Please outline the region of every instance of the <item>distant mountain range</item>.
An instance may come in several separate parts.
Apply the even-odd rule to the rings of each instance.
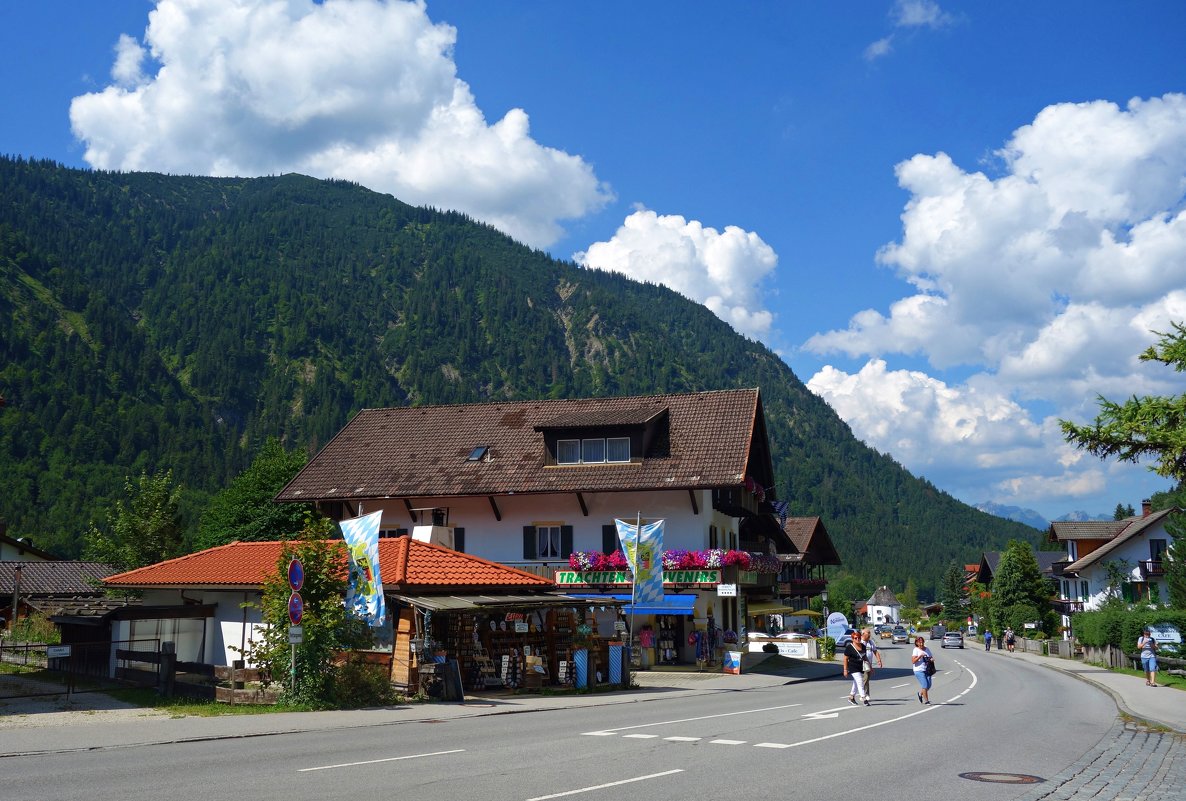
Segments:
[[[1051,522],[1035,510],[990,502],[983,502],[974,505],[976,509],[1002,518],[1022,523],[1041,530],[1048,528]],[[1112,514],[1094,514],[1083,511],[1077,510],[1065,514],[1057,518],[1056,522],[1071,521],[1104,520],[1114,519]]]

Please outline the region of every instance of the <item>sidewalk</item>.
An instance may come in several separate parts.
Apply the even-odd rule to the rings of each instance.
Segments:
[[[710,672],[640,671],[633,674],[639,690],[563,695],[538,694],[467,696],[465,703],[418,703],[375,709],[343,711],[171,718],[150,710],[132,710],[117,718],[105,718],[103,713],[76,712],[70,722],[59,722],[54,713],[14,715],[10,726],[0,725],[0,757],[158,744],[394,725],[492,715],[564,710],[584,707],[642,702],[718,692],[737,692],[840,677],[840,663],[781,659],[777,664],[738,675]],[[1040,668],[1056,669],[1097,686],[1111,694],[1120,711],[1131,717],[1186,733],[1186,692],[1145,686],[1142,679],[1073,661],[1024,653],[994,653],[1001,658],[1017,659]],[[76,696],[84,709],[86,698]]]
[[[1111,671],[1106,668],[1087,664],[1074,660],[1042,656],[1024,652],[993,651],[993,655],[1011,659],[1018,659],[1037,666],[1057,670],[1099,687],[1110,694],[1121,712],[1131,717],[1180,732],[1186,732],[1186,692],[1165,687],[1152,688],[1145,685],[1143,678]]]

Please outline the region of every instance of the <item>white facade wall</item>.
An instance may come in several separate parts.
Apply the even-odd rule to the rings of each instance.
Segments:
[[[1171,539],[1163,526],[1156,526],[1119,546],[1100,560],[1081,573],[1079,580],[1071,579],[1071,600],[1085,600],[1084,610],[1098,610],[1107,597],[1108,585],[1107,571],[1103,563],[1121,561],[1129,564],[1128,580],[1134,582],[1144,582],[1139,564],[1150,559],[1150,539]],[[1152,587],[1156,587],[1155,603],[1162,605],[1169,603],[1165,577],[1153,577],[1147,583]],[[1081,597],[1081,580],[1088,580],[1088,593],[1085,598]]]
[[[195,619],[191,618],[135,620],[118,621],[113,631],[113,638],[121,641],[154,639],[162,642],[171,641],[175,643],[177,656],[180,661],[191,661],[217,665],[229,665],[235,660],[242,658],[238,649],[246,645],[262,625],[262,618],[258,605],[260,596],[257,592],[184,590],[185,599],[216,605],[214,618]],[[183,604],[181,590],[149,590],[144,593],[143,603],[148,606],[174,606]],[[245,601],[253,605],[245,609],[241,606]]]
[[[737,533],[735,519],[713,511],[710,491],[696,491],[697,514],[693,512],[691,497],[686,490],[664,492],[582,493],[589,516],[583,514],[576,493],[510,495],[494,497],[503,520],[497,520],[486,497],[426,499],[412,502],[413,507],[449,508],[449,527],[465,529],[464,552],[493,561],[510,565],[523,565],[523,527],[544,524],[573,526],[573,549],[577,551],[602,551],[602,525],[612,525],[616,517],[632,521],[640,514],[644,520],[665,519],[664,549],[703,550],[709,546],[709,527],[715,524],[720,535],[719,547],[728,547],[728,535]],[[382,508],[381,529],[406,528],[410,531],[415,526],[402,500],[363,501],[359,514],[368,514]],[[527,561],[557,563],[556,559]]]
[[[899,606],[891,606],[869,605],[867,608],[867,614],[870,624],[877,625],[890,623],[891,624],[899,622]]]

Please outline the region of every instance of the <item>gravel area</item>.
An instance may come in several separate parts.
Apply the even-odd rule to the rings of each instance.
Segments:
[[[27,680],[6,676],[0,699],[0,730],[29,727],[80,725],[135,719],[166,718],[171,715],[166,711],[136,706],[120,701],[102,692],[73,693],[68,698],[65,694],[12,697],[21,692],[45,692],[55,688]]]

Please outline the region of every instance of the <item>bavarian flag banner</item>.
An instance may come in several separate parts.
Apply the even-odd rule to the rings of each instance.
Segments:
[[[367,515],[339,522],[348,549],[350,572],[346,600],[347,611],[356,617],[364,620],[372,627],[383,626],[386,615],[382,581],[379,571],[378,535],[382,512],[378,511]]]
[[[664,519],[639,525],[632,521],[615,519],[618,536],[634,578],[633,603],[638,604],[662,603],[664,597],[662,560]]]

